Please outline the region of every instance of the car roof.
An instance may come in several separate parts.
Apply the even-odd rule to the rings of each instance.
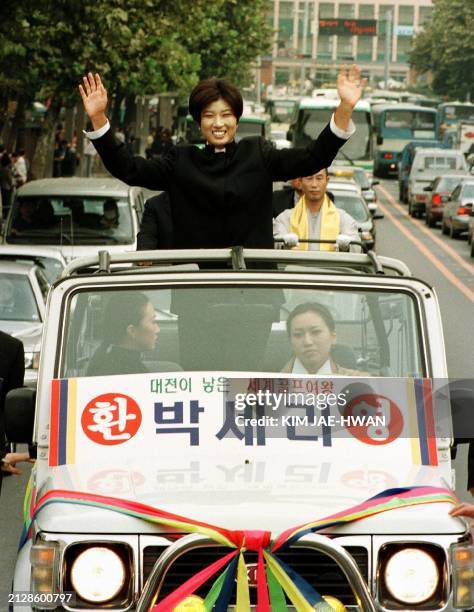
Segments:
[[[126,197],[132,188],[118,179],[105,177],[101,178],[71,177],[65,178],[50,178],[37,180],[28,182],[21,187],[17,191],[18,196],[31,196],[66,195],[70,197],[75,196],[91,196],[95,195]]]
[[[429,155],[433,154],[445,156],[451,156],[456,157],[463,156],[463,153],[459,150],[447,149],[430,147],[426,148],[418,147],[420,148],[416,151],[416,155]]]
[[[21,274],[28,275],[32,269],[36,267],[33,263],[22,262],[2,261],[0,259],[0,274]]]
[[[373,110],[377,113],[382,112],[386,110],[410,110],[427,112],[431,112],[432,114],[436,114],[437,110],[429,107],[425,107],[409,103],[392,102],[388,103],[376,103],[372,105]]]
[[[360,186],[356,183],[349,179],[350,180],[345,179],[345,180],[334,181],[330,180],[328,184],[328,190],[334,191],[335,190],[345,191],[360,194]]]
[[[35,258],[42,258],[40,257],[55,259],[64,263],[64,257],[60,250],[40,245],[30,248],[29,245],[21,244],[9,244],[7,245],[0,245],[0,256],[6,256],[10,255],[14,258],[20,256]]]

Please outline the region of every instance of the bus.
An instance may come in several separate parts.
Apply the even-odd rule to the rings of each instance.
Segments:
[[[239,120],[235,140],[237,143],[244,138],[250,136],[260,136],[264,138],[270,138],[271,129],[270,124],[270,117],[265,114],[246,114],[244,113]]]
[[[394,175],[398,174],[398,165],[402,151],[407,143],[417,139],[437,141],[439,136],[439,123],[437,110],[407,103],[403,104],[377,104],[372,106],[372,125],[371,150],[374,163],[374,176]]]
[[[446,131],[453,128],[457,129],[458,125],[461,121],[468,123],[474,123],[474,104],[470,103],[452,102],[446,102],[448,103],[443,103],[438,106],[438,110],[440,119],[440,133],[442,138]]]
[[[330,120],[332,114],[339,104],[339,100],[319,97],[317,98],[304,98],[299,102],[292,119],[288,133],[288,139],[294,147],[306,146],[320,133]],[[357,128],[355,133],[338,153],[337,158],[371,171],[373,166],[370,156],[370,128],[371,124],[370,105],[366,100],[360,100],[354,109],[352,118]]]
[[[272,122],[289,124],[298,100],[297,98],[291,98],[270,98],[265,101],[265,112],[269,114]]]

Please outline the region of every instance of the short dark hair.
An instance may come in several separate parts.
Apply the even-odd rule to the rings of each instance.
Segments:
[[[121,341],[125,336],[129,325],[137,326],[140,322],[144,315],[144,310],[149,301],[148,297],[144,293],[133,291],[126,291],[128,292],[115,293],[110,296],[104,311],[103,320],[103,340],[110,345]]]
[[[286,322],[287,332],[290,337],[291,333],[291,327],[293,319],[297,316],[309,312],[314,312],[320,316],[324,321],[331,332],[335,332],[335,322],[331,313],[327,307],[321,304],[314,302],[306,302],[295,307],[288,317]]]
[[[189,112],[195,121],[199,124],[201,123],[201,115],[205,107],[221,98],[225,100],[230,106],[238,122],[242,114],[243,110],[243,101],[242,96],[238,88],[225,79],[213,77],[202,81],[192,90],[189,100]]]

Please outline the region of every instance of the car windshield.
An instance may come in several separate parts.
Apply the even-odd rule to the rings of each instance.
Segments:
[[[363,199],[358,195],[345,192],[341,192],[333,191],[335,206],[342,209],[350,215],[355,221],[362,222],[369,220],[370,214]]]
[[[133,242],[132,223],[130,205],[126,199],[98,196],[24,196],[16,199],[13,205],[6,237],[7,242],[14,243],[68,245],[94,245],[129,244]]]
[[[464,198],[474,198],[474,184],[468,184],[464,186],[463,185],[461,197]]]
[[[427,138],[431,139],[436,137],[436,113],[431,111],[393,110],[389,110],[383,114],[381,133],[383,137],[400,138]]]
[[[68,300],[67,315],[64,319],[64,337],[59,377],[72,377],[151,372],[176,371],[289,372],[288,367],[297,355],[305,363],[306,358],[321,357],[336,372],[338,367],[376,376],[416,377],[424,375],[420,326],[415,307],[416,301],[408,294],[397,290],[344,289],[337,285],[315,287],[311,285],[251,287],[233,282],[232,286],[214,285],[167,289],[142,288],[134,290],[84,290],[76,293]],[[311,354],[301,350],[287,334],[287,321],[294,309],[308,303],[329,312],[334,324],[334,330],[319,341]],[[318,318],[318,331],[330,324]],[[292,326],[298,319],[293,315]]]
[[[464,158],[461,156],[444,156],[440,155],[434,156],[425,156],[423,164],[424,169],[435,170],[435,169],[458,170],[463,169],[463,164]]]
[[[444,107],[443,115],[446,120],[451,121],[458,121],[465,120],[474,121],[474,105],[466,105],[464,106],[460,105],[458,106],[454,105]]]
[[[437,186],[437,191],[444,191],[449,192],[453,191],[456,186],[459,182],[460,181],[460,177],[443,177],[439,182]]]
[[[9,321],[19,321],[36,322],[40,321],[40,316],[31,284],[26,274],[8,274],[0,272],[0,320]]]
[[[250,136],[265,136],[265,127],[263,123],[253,122],[247,122],[242,118],[239,123],[235,138],[236,142],[239,142],[242,138]]]
[[[368,149],[370,134],[370,120],[369,113],[365,111],[357,109],[353,111],[352,119],[356,127],[356,131],[344,145],[343,150],[337,155],[337,159],[347,159],[354,160],[366,158]],[[329,122],[331,117],[331,110],[327,109],[306,109],[300,113],[301,119],[302,132],[297,139],[297,145],[300,146],[307,144],[318,135]]]

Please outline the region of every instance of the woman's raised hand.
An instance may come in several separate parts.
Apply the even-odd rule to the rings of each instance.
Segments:
[[[81,95],[85,110],[92,122],[95,129],[102,126],[96,124],[106,122],[105,113],[108,101],[107,92],[101,81],[99,74],[88,73],[88,75],[83,77],[83,84],[78,86]]]
[[[352,65],[348,70],[346,66],[342,66],[339,70],[337,81],[337,89],[341,101],[353,107],[361,98],[363,89],[367,83],[367,79],[363,79],[359,69],[356,65]]]

